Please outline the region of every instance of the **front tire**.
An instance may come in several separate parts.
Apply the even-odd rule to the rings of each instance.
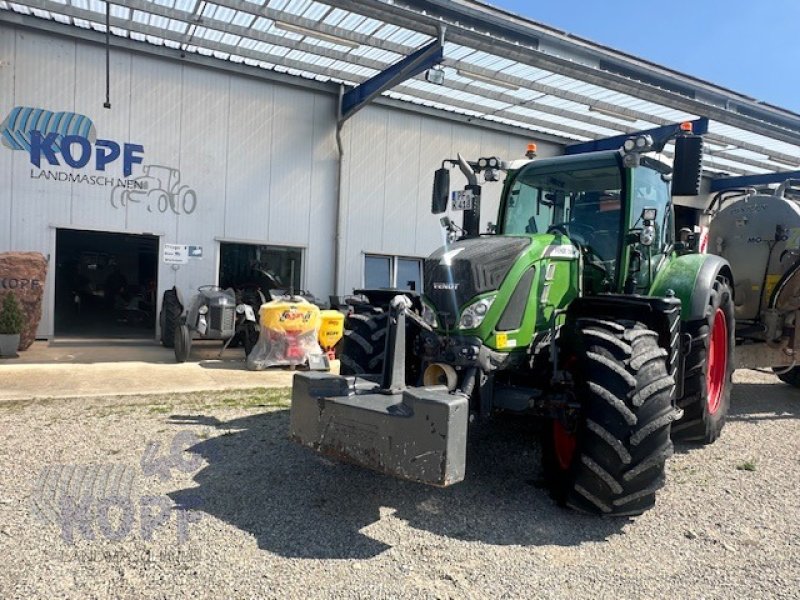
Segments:
[[[176,361],[179,363],[185,363],[190,354],[192,342],[192,334],[189,326],[185,324],[180,324],[175,332],[175,337],[174,350]]]
[[[344,334],[340,356],[340,371],[342,375],[378,375],[382,374],[388,314],[374,310],[351,314],[345,319]]]
[[[721,434],[729,408],[734,364],[735,326],[732,290],[726,279],[718,277],[712,288],[704,318],[687,323],[684,331],[692,336],[691,350],[687,356],[684,379],[684,396],[676,403],[684,412],[683,417],[672,427],[672,436],[675,441],[699,442],[703,444],[713,443]]]
[[[257,324],[250,322],[244,325],[244,329],[242,333],[245,356],[249,356],[252,350],[255,346],[259,338],[259,329]]]
[[[557,419],[546,429],[543,444],[544,469],[554,497],[558,503],[586,513],[614,516],[639,515],[654,505],[656,491],[663,486],[666,459],[674,452],[669,432],[675,413],[671,400],[675,380],[667,371],[667,352],[658,346],[658,335],[637,322],[580,319],[577,323],[575,352],[567,360],[574,377],[579,413],[565,424]]]

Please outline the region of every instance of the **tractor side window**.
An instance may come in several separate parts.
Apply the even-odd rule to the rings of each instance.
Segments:
[[[632,197],[631,227],[642,225],[638,222],[644,208],[651,207],[656,208],[658,212],[655,225],[656,229],[656,239],[653,245],[653,249],[662,249],[664,243],[672,242],[674,236],[672,223],[669,210],[670,196],[667,183],[663,181],[659,172],[646,166],[640,166],[634,170]]]
[[[513,186],[509,194],[506,209],[506,226],[504,232],[508,234],[522,234],[545,233],[552,221],[553,209],[553,202],[542,196],[540,188],[531,186],[518,180]]]

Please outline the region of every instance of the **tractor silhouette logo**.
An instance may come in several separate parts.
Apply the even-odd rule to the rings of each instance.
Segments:
[[[195,191],[187,185],[181,185],[180,170],[162,165],[142,165],[143,175],[130,180],[132,186],[117,186],[112,190],[111,203],[114,208],[122,208],[132,204],[141,204],[146,206],[148,212],[166,213],[171,212],[177,215],[193,213],[197,207],[197,196]]]

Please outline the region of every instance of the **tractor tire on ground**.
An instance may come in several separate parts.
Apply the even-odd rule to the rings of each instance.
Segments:
[[[345,330],[339,357],[341,362],[340,371],[342,375],[369,375],[382,374],[388,314],[375,309],[371,311],[365,311],[349,315],[346,319],[344,326]]]
[[[177,363],[185,363],[191,353],[192,338],[192,334],[188,325],[182,323],[177,328],[175,332],[175,336],[174,351]]]
[[[704,319],[685,323],[684,332],[692,336],[691,350],[686,359],[684,382],[684,396],[677,401],[678,407],[684,411],[683,417],[673,425],[672,436],[675,441],[699,442],[705,444],[713,443],[720,435],[729,409],[734,363],[735,328],[733,299],[729,282],[720,276],[714,283]]]
[[[161,338],[161,343],[164,347],[171,348],[174,346],[176,328],[179,322],[183,310],[178,298],[176,289],[172,288],[164,292],[162,300],[162,304],[160,316]]]
[[[577,354],[572,361],[577,400],[581,403],[581,413],[569,427],[554,419],[546,428],[543,443],[544,470],[554,497],[558,503],[586,513],[614,516],[630,516],[640,514],[654,505],[656,491],[663,486],[665,462],[674,451],[669,431],[676,414],[671,401],[675,379],[667,371],[667,352],[659,346],[657,333],[634,321],[609,321],[597,319],[580,319],[577,324]]]
[[[773,367],[773,371],[780,380],[785,383],[797,388],[800,388],[800,367],[792,367],[787,370],[787,367]]]

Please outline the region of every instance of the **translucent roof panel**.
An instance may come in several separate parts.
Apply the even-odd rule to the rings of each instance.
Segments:
[[[414,11],[387,1],[386,5],[347,3],[351,10],[316,0],[137,0],[110,6],[111,32],[114,36],[283,73],[305,79],[348,85],[358,85],[433,40],[429,24],[435,5],[409,19],[397,15]],[[407,103],[469,116],[473,122],[495,123],[518,129],[522,133],[541,132],[566,144],[613,136],[702,117],[702,102],[673,103],[667,89],[645,83],[647,78],[630,76],[628,86],[613,85],[611,73],[596,68],[589,77],[579,69],[544,68],[546,49],[522,53],[506,46],[507,52],[480,27],[467,27],[468,14],[444,25],[461,32],[456,41],[445,32],[443,85],[427,83],[424,73],[399,84],[383,95]],[[746,122],[722,117],[725,123],[712,119],[706,141],[710,150],[706,166],[711,172],[754,173],[800,168],[800,128],[794,144],[791,126],[782,140],[771,139],[764,128],[725,124]],[[101,0],[37,0],[23,3],[0,0],[0,10],[26,15],[26,19],[48,20],[83,29],[105,32],[106,4]],[[697,98],[709,97],[709,84],[697,81]],[[596,47],[598,55],[613,53],[606,48]],[[630,56],[616,55],[617,60],[637,61]],[[784,111],[790,120],[800,116]],[[535,34],[535,23],[528,25]],[[495,19],[506,18],[498,12]],[[459,11],[459,3],[450,8]]]

